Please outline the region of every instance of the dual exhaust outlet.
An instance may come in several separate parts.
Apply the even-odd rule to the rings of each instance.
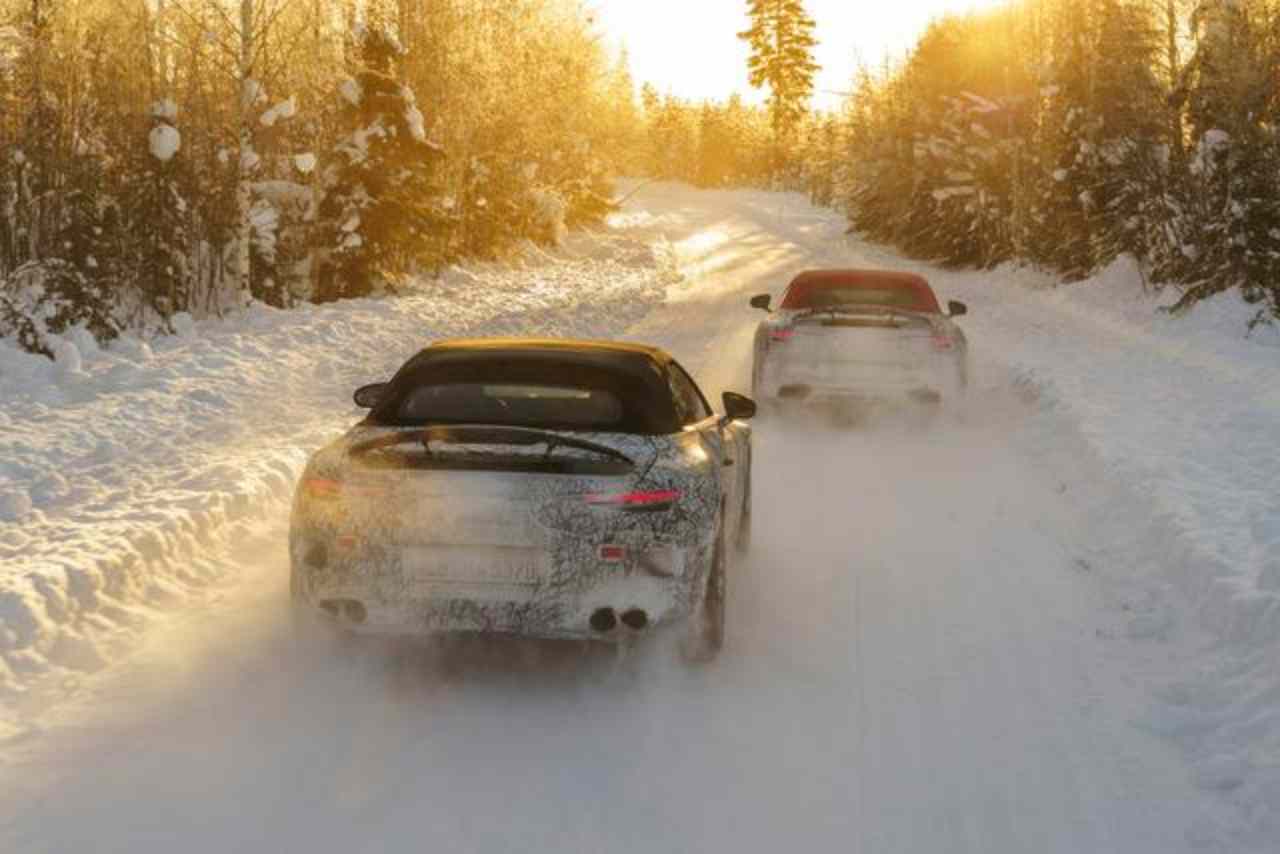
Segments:
[[[353,625],[359,625],[364,623],[368,616],[366,607],[358,600],[340,599],[342,600],[325,600],[320,603],[320,607],[332,618],[345,621]]]
[[[591,629],[598,634],[609,634],[615,631],[620,624],[624,627],[635,632],[643,632],[649,625],[649,616],[644,610],[635,608],[624,611],[619,615],[613,608],[600,608],[593,612],[589,621]]]
[[[647,612],[638,608],[633,608],[618,614],[613,608],[600,608],[593,612],[589,620],[590,628],[599,635],[612,634],[620,625],[633,632],[642,632],[648,628],[650,621]],[[354,625],[363,624],[367,618],[367,610],[361,602],[354,600],[325,600],[320,603],[321,608],[333,618],[345,621]]]

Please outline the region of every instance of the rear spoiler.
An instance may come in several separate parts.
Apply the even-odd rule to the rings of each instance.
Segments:
[[[433,446],[454,444],[503,445],[525,447],[542,444],[547,446],[541,460],[548,463],[557,448],[571,448],[595,454],[634,470],[636,466],[635,460],[623,452],[604,444],[548,430],[497,425],[434,425],[421,430],[403,430],[357,442],[349,450],[350,456],[359,457],[377,451],[410,444],[420,445],[425,451],[428,459],[435,457]]]
[[[440,425],[427,428],[422,435],[422,440],[429,454],[433,442],[445,444],[488,444],[526,446],[546,443],[548,456],[558,447],[567,447],[599,454],[635,466],[635,460],[618,450],[606,445],[552,431],[533,428],[481,425]]]

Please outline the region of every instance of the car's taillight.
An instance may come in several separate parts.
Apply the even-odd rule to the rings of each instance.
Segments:
[[[311,477],[303,480],[302,488],[308,497],[320,501],[336,501],[342,499],[367,502],[384,498],[388,492],[388,488],[385,484],[358,479],[342,481],[328,478]]]
[[[598,553],[599,558],[602,562],[613,563],[620,563],[625,561],[627,556],[627,550],[625,546],[612,544],[607,544],[599,546]]]
[[[769,334],[770,340],[776,342],[784,342],[789,340],[796,334],[794,329],[787,328],[785,329],[779,329],[771,330]]]
[[[668,509],[682,498],[682,492],[675,490],[662,490],[658,491],[636,491],[623,493],[591,494],[585,496],[585,500],[589,505],[614,507],[625,510],[639,511]]]
[[[336,480],[321,478],[308,478],[303,481],[302,487],[306,495],[314,500],[331,501],[338,500],[342,493],[342,484]]]

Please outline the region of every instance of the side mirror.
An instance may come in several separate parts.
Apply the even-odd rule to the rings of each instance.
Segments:
[[[727,420],[749,420],[757,414],[757,404],[751,398],[732,392],[725,392],[722,398]]]
[[[388,383],[375,383],[363,386],[356,390],[353,396],[354,402],[358,407],[366,409],[371,409],[377,406]]]
[[[750,306],[753,308],[766,311],[771,311],[771,296],[768,294],[761,294],[750,299]]]
[[[968,314],[968,308],[966,304],[953,300],[948,303],[949,317],[960,317]]]

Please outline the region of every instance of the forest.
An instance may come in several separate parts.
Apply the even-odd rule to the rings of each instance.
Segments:
[[[77,326],[106,341],[123,329],[166,331],[176,314],[217,315],[254,300],[281,307],[383,293],[457,260],[498,258],[525,240],[555,244],[567,229],[600,222],[613,208],[613,177],[642,175],[703,185],[800,190],[848,215],[851,230],[919,257],[961,267],[1025,262],[1079,281],[1125,254],[1137,259],[1151,286],[1178,288],[1178,310],[1233,287],[1258,307],[1255,324],[1280,319],[1280,148],[1277,144],[1280,1],[1263,0],[1022,0],[989,12],[941,17],[902,60],[860,72],[837,111],[810,110],[812,34],[801,3],[786,0],[800,32],[776,81],[762,68],[755,83],[770,90],[765,104],[737,95],[718,102],[689,102],[632,80],[627,60],[600,35],[589,3],[567,0],[0,0],[0,337],[49,356],[48,336]]]
[[[807,191],[815,202],[847,212],[852,230],[917,257],[954,266],[992,267],[1007,262],[1036,265],[1072,282],[1084,279],[1126,253],[1137,260],[1151,288],[1176,287],[1178,312],[1215,293],[1235,289],[1258,308],[1253,324],[1280,320],[1280,5],[1270,0],[1023,0],[986,12],[937,19],[903,61],[860,72],[839,111],[807,113],[788,133],[776,133],[760,113],[745,114],[735,100],[722,105],[682,104],[646,98],[647,162],[656,173],[704,184],[735,181]]]
[[[981,15],[947,19],[933,25],[901,68],[861,77],[831,141],[819,130],[805,158],[814,192],[844,206],[858,231],[917,255],[956,265],[989,266],[1009,261],[1032,263],[1078,281],[1126,252],[1139,261],[1150,285],[1179,287],[1178,312],[1211,295],[1235,287],[1258,308],[1255,324],[1280,318],[1280,100],[1280,3],[1268,0],[1033,0]]]
[[[610,182],[636,120],[632,82],[593,29],[589,11],[573,0],[4,0],[0,4],[0,337],[13,337],[28,351],[49,353],[46,335],[81,325],[102,341],[125,329],[165,331],[176,313],[207,317],[255,300],[280,307],[384,292],[410,276],[462,258],[491,258],[523,239],[554,242],[563,229],[599,219],[609,208]]]

